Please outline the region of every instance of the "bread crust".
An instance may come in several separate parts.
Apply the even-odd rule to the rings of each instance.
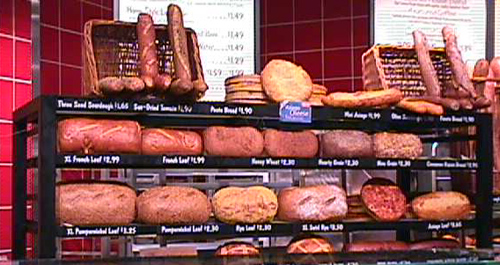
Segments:
[[[411,205],[414,213],[421,219],[428,220],[453,220],[462,219],[467,217],[471,209],[470,201],[464,194],[452,191],[440,191],[438,192],[429,193],[418,197],[413,200]]]

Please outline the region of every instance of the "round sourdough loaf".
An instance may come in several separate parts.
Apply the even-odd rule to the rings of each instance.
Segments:
[[[346,194],[342,188],[334,185],[316,185],[318,186],[302,187],[292,187],[281,190],[278,196],[278,201],[279,205],[278,212],[278,219],[286,221],[330,221],[339,220],[346,216],[348,210]]]
[[[262,84],[267,95],[275,102],[290,101],[307,101],[311,95],[313,84],[311,79],[307,72],[302,67],[298,66],[291,62],[278,59],[270,61],[264,68],[261,74]]]
[[[173,225],[180,224],[201,224],[207,222],[211,213],[211,205],[206,195],[202,192],[194,188],[189,187],[169,186],[157,187],[148,190],[139,195],[137,199],[138,220],[148,224],[169,224]]]
[[[56,218],[59,224],[84,225],[126,225],[131,223],[135,219],[136,211],[136,193],[134,189],[123,184],[103,183],[61,183],[56,186]]]
[[[234,187],[229,187],[218,190],[214,195],[212,199],[213,210],[216,218],[223,222],[231,224],[242,223],[264,223],[272,221],[277,212],[278,206],[278,201],[276,196],[272,190],[262,186],[253,186],[248,188]]]

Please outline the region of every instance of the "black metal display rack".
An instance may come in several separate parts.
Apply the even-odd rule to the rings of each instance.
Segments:
[[[114,236],[130,236],[142,234],[156,234],[174,238],[210,238],[250,236],[272,236],[293,235],[302,232],[336,233],[363,230],[395,230],[403,237],[409,230],[438,231],[470,228],[476,230],[477,248],[490,248],[492,229],[492,120],[489,114],[470,112],[449,113],[444,116],[422,116],[395,109],[377,109],[349,110],[325,107],[313,107],[311,123],[291,123],[280,120],[280,105],[259,106],[229,105],[222,103],[173,104],[162,102],[146,102],[130,100],[119,100],[42,96],[14,112],[15,127],[14,167],[13,254],[14,259],[25,259],[27,232],[35,233],[37,251],[34,255],[39,258],[54,258],[56,254],[56,237]],[[410,190],[410,174],[412,170],[471,170],[476,172],[476,191],[473,200],[475,207],[475,218],[468,220],[440,221],[404,220],[397,222],[360,222],[347,220],[331,223],[295,224],[281,222],[253,225],[230,225],[213,221],[203,225],[173,226],[152,226],[139,224],[124,226],[102,227],[61,227],[56,224],[55,211],[56,172],[57,168],[201,168],[236,169],[397,169],[398,183],[406,192]],[[70,155],[57,153],[57,121],[68,117],[85,117],[138,120],[144,126],[161,126],[204,127],[212,125],[248,125],[263,128],[279,128],[287,130],[312,129],[337,129],[341,128],[360,129],[367,131],[405,131],[428,135],[433,132],[430,137],[422,137],[423,142],[476,140],[476,160],[449,158],[390,159],[348,159],[326,158],[299,159],[255,158],[223,158],[204,156],[155,156],[133,155]],[[27,170],[37,170],[38,177],[35,195],[30,195],[27,190]],[[476,135],[450,135],[450,127],[476,126]],[[37,136],[38,155],[28,159],[28,138]],[[37,203],[34,221],[27,219],[27,205],[30,200]]]

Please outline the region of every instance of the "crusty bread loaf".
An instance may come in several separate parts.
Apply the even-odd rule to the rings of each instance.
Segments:
[[[348,158],[352,158],[373,157],[373,148],[372,137],[366,133],[361,131],[351,130],[333,130],[321,135],[321,155],[324,157]]]
[[[231,127],[213,126],[206,129],[203,133],[203,137],[206,153],[209,155],[233,157],[249,157],[258,156],[262,154],[264,146],[264,142],[262,134],[256,129],[252,127]]]
[[[404,133],[388,133],[384,132],[382,133],[377,133],[373,135],[374,154],[378,158],[409,158],[411,159],[416,158],[422,155],[423,149],[422,143],[417,135],[410,134]]]
[[[412,208],[414,213],[420,218],[426,220],[451,220],[464,218],[469,214],[471,207],[469,199],[462,193],[451,191],[440,191],[423,195],[416,198],[412,201]]]
[[[410,245],[410,249],[413,250],[420,250],[437,249],[441,249],[446,248],[444,249],[460,248],[460,243],[456,240],[438,239],[434,239],[432,240],[427,240],[413,243]]]
[[[200,224],[205,223],[209,219],[211,211],[211,205],[206,195],[199,190],[189,187],[167,186],[157,187],[148,190],[139,195],[137,199],[138,219],[139,221],[150,224],[167,224],[171,225],[182,224]]]
[[[407,243],[398,241],[361,241],[359,242],[351,243],[344,246],[344,250],[347,252],[368,252],[389,251],[406,251],[410,248]]]
[[[246,188],[234,187],[229,187],[221,189],[214,194],[212,201],[213,208],[216,218],[223,222],[232,224],[241,223],[263,223],[272,221],[277,212],[278,206],[277,198],[273,191],[263,186],[254,186]]]
[[[287,253],[292,254],[319,254],[332,253],[336,251],[333,246],[327,239],[319,237],[313,237],[311,238],[306,238],[291,242],[287,248]]]
[[[196,257],[198,253],[196,247],[192,246],[171,246],[167,247],[155,248],[141,249],[139,252],[139,256],[142,257]]]
[[[58,148],[61,153],[81,153],[85,154],[102,153],[140,153],[141,147],[141,129],[139,124],[135,121],[119,120],[101,120],[82,118],[73,118],[64,120],[58,122]]]
[[[348,208],[345,190],[335,185],[317,185],[319,186],[301,187],[294,187],[286,188],[280,191],[278,197],[278,217],[280,220],[291,221],[328,221],[339,220],[346,216]]]
[[[230,242],[220,246],[216,251],[215,256],[220,256],[218,257],[227,256],[256,256],[260,255],[260,250],[251,244],[250,243],[242,242]]]
[[[318,140],[315,134],[310,131],[294,132],[279,131],[274,129],[268,129],[263,132],[264,140],[264,147],[267,154],[272,157],[285,157],[308,158],[314,157],[318,151]]]
[[[135,219],[136,211],[136,191],[126,185],[106,183],[64,183],[56,186],[56,219],[59,224],[86,225],[125,225],[129,224]]]
[[[198,133],[190,131],[163,129],[146,129],[142,131],[142,154],[149,155],[199,155],[203,153],[203,145],[201,137]]]

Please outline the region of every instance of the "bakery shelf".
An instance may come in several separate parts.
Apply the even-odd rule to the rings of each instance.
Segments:
[[[58,236],[63,237],[118,236],[125,236],[146,235],[150,234],[163,235],[170,239],[201,238],[205,239],[231,237],[257,237],[280,236],[288,236],[300,233],[335,233],[359,231],[382,230],[391,230],[406,229],[431,232],[457,230],[473,228],[475,225],[475,220],[432,221],[426,221],[411,219],[405,219],[398,222],[380,222],[361,220],[346,220],[338,222],[326,223],[295,223],[277,222],[262,224],[238,224],[234,225],[217,222],[210,222],[205,224],[195,225],[150,225],[136,224],[120,226],[60,226],[58,230]]]
[[[476,246],[482,248],[491,248],[492,222],[492,118],[490,114],[469,112],[448,113],[443,116],[423,116],[392,108],[386,109],[349,110],[326,107],[312,107],[311,123],[289,123],[280,121],[279,105],[254,106],[219,103],[197,103],[192,105],[162,102],[153,102],[149,104],[131,99],[118,100],[48,96],[41,96],[14,112],[14,125],[15,135],[13,160],[14,168],[13,189],[15,196],[13,200],[13,258],[21,259],[26,257],[27,232],[35,232],[37,258],[55,258],[57,251],[57,237],[61,227],[57,225],[55,216],[56,206],[56,173],[58,168],[145,168],[257,169],[395,169],[399,186],[406,192],[411,191],[412,170],[470,170],[476,175],[475,182],[476,191],[474,199],[476,213],[475,219],[454,223],[457,229],[474,228],[477,237]],[[144,126],[201,128],[211,125],[227,125],[231,126],[246,125],[262,128],[278,128],[283,130],[348,128],[369,131],[407,131],[429,136],[425,142],[474,140],[476,144],[476,160],[421,158],[413,160],[401,159],[347,159],[325,158],[300,159],[238,158],[223,158],[203,156],[154,156],[105,154],[101,155],[73,155],[57,154],[57,121],[69,117],[84,117],[88,116],[112,119],[130,119],[138,121]],[[428,231],[429,227],[447,226],[441,224],[415,220],[403,220],[399,222],[381,223],[349,220],[337,223],[333,227],[341,230],[345,240],[350,231],[367,230],[395,230],[398,240],[408,240],[412,229]],[[275,222],[271,226],[271,231],[262,231],[271,237],[283,233],[290,236],[301,231],[301,225]],[[455,136],[449,134],[449,128],[475,126],[475,135]],[[28,199],[28,169],[36,173],[35,188],[36,198]],[[27,218],[27,205],[36,201],[35,226]],[[228,231],[226,237],[238,236],[235,226],[220,224],[219,231]],[[28,147],[32,146],[29,140],[33,140],[38,151],[37,158],[28,159]],[[135,231],[147,231],[156,233],[161,226],[142,226]],[[120,228],[124,231],[131,233],[132,229]],[[253,230],[246,235],[255,235]]]
[[[422,158],[420,159],[376,159],[370,158],[364,159],[348,158],[350,159],[336,158],[313,158],[309,159],[287,158],[256,157],[246,158],[236,158],[205,156],[166,156],[136,155],[115,155],[111,154],[101,155],[82,155],[60,154],[56,158],[56,165],[60,168],[170,168],[209,168],[228,169],[232,168],[245,169],[402,169],[425,170],[474,170],[478,168],[477,160],[445,158],[431,159]]]
[[[222,124],[230,120],[236,124],[267,125],[273,127],[284,126],[288,123],[280,122],[279,105],[275,104],[259,106],[251,105],[238,105],[222,103],[201,103],[189,104],[169,103],[158,101],[142,101],[126,99],[77,98],[72,97],[42,96],[17,110],[14,114],[15,120],[36,120],[37,109],[43,105],[59,116],[102,116],[111,114],[115,117],[123,117],[141,119],[154,123],[158,122],[158,119],[171,118],[182,118],[185,126],[191,123],[205,125]],[[443,116],[424,116],[394,108],[384,109],[346,109],[327,107],[312,107],[312,123],[317,123],[312,127],[339,128],[357,128],[362,121],[361,128],[370,129],[371,127],[384,129],[387,122],[397,128],[401,125],[415,125],[427,127],[450,127],[474,125],[478,116],[485,115],[469,111],[451,112]],[[305,124],[293,124],[299,128],[307,128],[312,126]],[[338,121],[341,123],[331,123],[331,121]],[[342,125],[346,122],[351,123]]]

